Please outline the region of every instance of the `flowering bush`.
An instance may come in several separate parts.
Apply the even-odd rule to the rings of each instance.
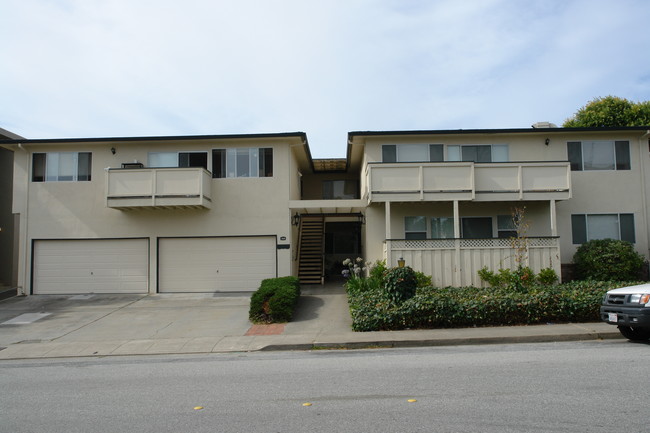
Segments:
[[[354,261],[348,258],[343,261],[343,266],[345,266],[349,269],[344,269],[341,274],[346,278],[364,278],[367,270],[371,263],[364,263],[363,258],[357,257]]]
[[[370,262],[365,262],[360,256],[354,260],[348,258],[343,261],[343,265],[348,268],[342,271],[342,275],[347,279],[345,286],[348,291],[364,291],[379,288],[383,286],[383,276],[385,268],[384,262],[378,261],[374,265]]]

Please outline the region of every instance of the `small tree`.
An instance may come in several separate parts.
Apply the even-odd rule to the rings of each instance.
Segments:
[[[525,217],[525,206],[523,207],[514,207],[511,212],[513,226],[516,232],[516,236],[510,238],[512,247],[515,252],[515,261],[518,270],[525,266],[523,265],[528,265],[528,241],[527,232],[530,226],[529,222]]]
[[[525,218],[525,207],[514,207],[511,212],[512,220],[512,226],[517,234],[510,238],[511,247],[514,251],[514,259],[516,266],[515,270],[501,268],[496,272],[490,271],[486,266],[478,271],[479,278],[494,287],[504,287],[516,291],[526,291],[533,283],[538,282],[545,284],[552,284],[558,279],[555,271],[551,268],[542,269],[537,277],[534,272],[528,265],[528,241],[527,232],[530,226],[530,222]]]

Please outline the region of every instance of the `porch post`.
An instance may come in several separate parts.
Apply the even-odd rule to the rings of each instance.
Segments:
[[[460,233],[459,212],[459,201],[454,199],[453,204],[454,228],[454,238],[458,239],[459,237],[460,239]]]
[[[385,231],[386,239],[392,239],[390,221],[391,223],[391,215],[390,202],[386,200],[385,205]]]
[[[390,225],[391,219],[391,215],[390,202],[386,200],[385,205],[385,228],[386,250],[386,263],[389,268],[393,266],[392,263],[392,248],[391,244],[389,240],[392,238],[391,233],[391,229]]]
[[[554,200],[550,200],[549,205],[550,203],[550,215],[551,235],[553,236],[557,236],[557,232],[556,213],[556,201]]]
[[[454,225],[454,245],[455,243],[454,259],[453,270],[452,268],[454,285],[460,287],[462,283],[461,257],[460,244],[460,228],[459,205],[459,201],[454,199],[453,203]]]

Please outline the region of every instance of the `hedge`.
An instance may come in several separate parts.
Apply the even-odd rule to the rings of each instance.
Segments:
[[[290,321],[293,315],[294,308],[300,295],[300,285],[297,277],[285,277],[266,279],[262,281],[258,290],[252,294],[250,302],[249,315],[249,319],[254,323],[281,323]]]
[[[599,310],[602,299],[606,291],[618,287],[640,284],[636,282],[610,282],[576,281],[555,286],[537,286],[524,293],[498,288],[476,288],[472,287],[454,288],[419,288],[414,297],[399,304],[392,302],[382,290],[348,291],[348,296],[354,331],[366,331],[463,327],[536,324],[554,322],[594,322],[600,320]]]

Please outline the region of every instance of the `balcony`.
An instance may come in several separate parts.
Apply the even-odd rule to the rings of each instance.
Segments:
[[[571,197],[571,181],[570,164],[566,162],[541,162],[480,163],[466,162],[423,163],[372,163],[367,165],[364,197],[370,202],[405,201],[443,201],[458,200],[481,201],[552,200],[565,200]]]
[[[139,209],[184,209],[188,208],[211,209],[211,174],[206,170],[200,167],[192,167],[188,168],[147,168],[107,169],[107,207],[122,210]]]

